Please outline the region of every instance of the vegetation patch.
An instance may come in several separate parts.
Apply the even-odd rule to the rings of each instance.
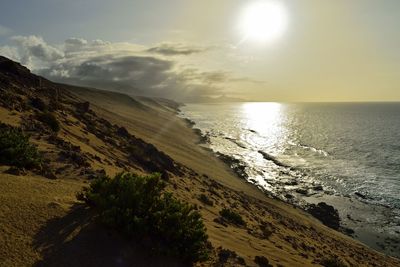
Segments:
[[[48,126],[53,132],[57,132],[61,129],[59,121],[57,119],[53,113],[47,112],[43,112],[38,115],[39,122],[40,121]]]
[[[229,209],[225,208],[220,211],[220,215],[226,220],[231,223],[241,226],[245,226],[246,224],[241,215]]]
[[[343,262],[340,258],[336,257],[329,257],[331,258],[326,258],[322,260],[320,264],[325,267],[348,267],[348,265]]]
[[[255,256],[254,262],[257,264],[259,265],[257,266],[264,267],[272,267],[274,266],[270,264],[268,259],[264,256]]]
[[[140,176],[128,173],[121,173],[112,178],[106,176],[97,178],[78,197],[97,210],[101,221],[108,227],[115,229],[131,239],[140,240],[142,244],[161,253],[179,257],[186,262],[193,262],[208,259],[208,244],[205,226],[199,213],[191,206],[176,199],[170,194],[164,192],[165,184],[158,173],[148,176]]]
[[[29,137],[23,134],[23,132],[19,129],[11,127],[4,125],[0,125],[0,164],[15,166],[14,167],[31,169],[40,166],[42,162],[42,158],[35,146],[29,143]]]
[[[31,106],[39,110],[44,112],[48,110],[47,104],[40,98],[38,97],[34,97],[36,98],[32,98],[30,101]]]
[[[202,193],[199,197],[199,200],[204,204],[209,206],[213,206],[214,204],[214,203],[207,195],[203,194]]]

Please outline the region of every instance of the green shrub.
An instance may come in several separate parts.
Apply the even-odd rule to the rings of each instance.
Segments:
[[[60,129],[60,124],[59,122],[53,113],[46,112],[38,114],[38,118],[39,120],[44,123],[54,132],[58,132]]]
[[[122,173],[117,175],[112,179],[108,177],[101,177],[94,180],[89,187],[84,190],[80,197],[88,204],[95,207],[99,214],[101,221],[107,226],[115,229],[130,238],[141,240],[144,245],[147,245],[159,252],[169,255],[181,257],[183,260],[191,262],[207,259],[207,237],[205,228],[200,215],[193,207],[181,202],[176,199],[169,193],[163,193],[166,184],[161,180],[159,173],[148,176],[139,176],[134,174]],[[144,240],[150,241],[145,244]]]
[[[220,211],[220,215],[229,222],[234,224],[242,226],[246,225],[245,221],[243,219],[240,214],[237,213],[226,208],[225,208]]]
[[[23,134],[21,130],[14,128],[1,125],[0,128],[0,164],[10,165],[22,168],[33,168],[38,167],[42,164],[42,159],[36,147],[29,143],[29,137]]]

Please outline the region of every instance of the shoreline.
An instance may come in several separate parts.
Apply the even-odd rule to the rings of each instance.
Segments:
[[[253,185],[238,177],[230,167],[212,153],[199,145],[200,139],[182,118],[176,117],[176,105],[167,102],[167,106],[152,99],[131,97],[118,93],[58,84],[46,81],[45,87],[38,88],[32,81],[37,81],[38,77],[16,63],[9,62],[8,66],[15,75],[5,75],[0,71],[0,87],[4,85],[6,89],[1,92],[15,101],[2,103],[0,120],[32,134],[29,140],[43,156],[46,163],[47,173],[21,170],[17,172],[6,165],[0,169],[0,201],[0,226],[4,233],[0,238],[0,265],[11,266],[30,266],[34,265],[59,266],[113,266],[118,258],[118,265],[166,266],[165,258],[157,256],[146,259],[148,250],[138,247],[119,235],[111,236],[92,216],[89,210],[79,208],[81,203],[76,196],[88,182],[97,176],[105,174],[112,177],[121,172],[130,172],[144,176],[159,171],[168,180],[166,192],[173,193],[176,198],[193,206],[199,211],[210,242],[210,257],[206,263],[199,263],[194,266],[258,266],[261,258],[266,266],[318,266],[333,263],[339,263],[344,266],[400,266],[399,260],[369,248],[363,244],[325,226],[309,214],[284,202],[269,198]],[[37,107],[26,101],[32,98],[42,100],[45,104],[54,101],[52,92],[57,89],[62,90],[53,114],[62,127],[56,137],[50,127],[31,114],[41,114]],[[243,223],[237,224],[237,220],[223,214],[226,209]],[[12,83],[18,90],[7,86]]]
[[[327,192],[321,188],[317,193],[312,194],[308,194],[299,187],[299,194],[295,197],[288,193],[292,191],[282,192],[286,195],[271,192],[261,186],[256,184],[245,171],[246,165],[239,160],[231,156],[223,154],[210,148],[210,140],[207,134],[202,132],[200,128],[195,128],[196,124],[194,121],[184,115],[180,109],[177,109],[177,117],[183,119],[188,127],[199,137],[198,145],[202,148],[210,152],[217,158],[224,162],[238,177],[259,190],[268,197],[285,203],[291,205],[296,208],[299,208],[312,216],[328,227],[364,244],[370,248],[390,256],[400,259],[400,243],[395,236],[385,233],[374,231],[374,226],[359,219],[360,217],[366,219],[363,213],[371,208],[372,204],[368,204],[356,199],[344,196],[340,196]],[[278,160],[261,151],[264,158],[273,162]],[[385,211],[389,207],[385,207],[376,205],[373,210]],[[345,215],[345,210],[352,210],[353,216]],[[312,211],[317,207],[317,212]],[[322,207],[318,204],[324,203]]]

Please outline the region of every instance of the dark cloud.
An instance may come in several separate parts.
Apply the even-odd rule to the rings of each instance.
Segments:
[[[68,61],[62,64],[55,64],[39,70],[39,74],[48,77],[53,80],[60,82],[99,88],[133,94],[152,96],[166,97],[181,100],[196,98],[202,95],[214,95],[221,91],[217,84],[213,84],[210,82],[205,83],[202,79],[198,79],[190,75],[186,75],[187,71],[180,71],[175,69],[175,62],[173,61],[146,56],[124,56],[104,55],[91,58],[80,62]]]
[[[148,51],[153,51],[158,54],[169,55],[189,55],[193,53],[199,53],[205,50],[181,45],[163,45],[147,49],[143,46],[127,43],[111,43],[100,40],[89,41],[79,38],[71,38],[66,40],[64,44],[57,46],[48,45],[41,37],[33,36],[16,36],[11,38],[15,42],[15,46],[0,46],[0,53],[4,52],[31,68],[35,72],[52,80],[58,82],[122,92],[129,94],[163,97],[174,99],[181,101],[199,99],[205,96],[217,96],[223,94],[225,83],[233,79],[230,73],[222,71],[209,71],[205,72],[194,68],[183,68],[177,58],[171,59],[156,55],[149,55]]]
[[[164,43],[157,46],[150,48],[146,50],[147,52],[160,54],[166,56],[167,56],[190,55],[204,52],[208,49],[206,48],[193,47],[181,44]]]

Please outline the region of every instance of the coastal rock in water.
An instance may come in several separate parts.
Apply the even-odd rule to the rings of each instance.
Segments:
[[[283,163],[278,160],[273,156],[261,150],[257,151],[262,155],[265,160],[273,162],[276,165],[282,167],[288,168],[289,166]]]
[[[246,172],[246,166],[239,160],[227,155],[217,152],[216,154],[218,158],[222,160],[225,163],[229,165],[238,176],[242,178],[247,179],[249,178],[247,173]]]
[[[364,194],[357,192],[355,192],[355,195],[363,199],[366,199],[367,198]]]
[[[334,207],[329,205],[324,202],[321,202],[316,205],[315,204],[311,204],[307,207],[306,211],[319,220],[325,225],[333,229],[338,230],[339,230],[340,226],[340,218],[338,212]]]
[[[309,190],[306,188],[298,188],[295,190],[296,192],[297,193],[307,196],[309,195]]]

